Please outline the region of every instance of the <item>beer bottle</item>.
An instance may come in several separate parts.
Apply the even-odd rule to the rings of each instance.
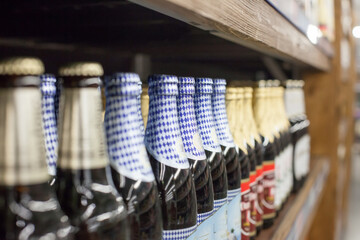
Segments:
[[[42,95],[42,100],[41,104],[42,108],[42,116],[44,132],[45,139],[45,143],[46,157],[49,175],[52,177],[49,182],[52,186],[55,180],[56,172],[57,150],[58,137],[57,139],[57,130],[55,110],[56,81],[56,79],[53,75],[49,74],[45,74],[40,76],[41,82],[40,87]]]
[[[195,232],[197,225],[197,205],[195,188],[191,170],[184,149],[181,137],[178,119],[176,97],[178,94],[178,80],[176,76],[164,75],[153,75],[148,78],[149,90],[148,88],[149,100],[149,111],[145,133],[145,144],[150,158],[150,162],[154,173],[158,188],[162,208],[163,222],[163,240],[178,239],[186,239]]]
[[[0,121],[0,199],[0,239],[73,239],[71,226],[67,216],[62,211],[55,194],[48,183],[49,177],[46,158],[44,138],[42,126],[41,105],[41,92],[39,88],[41,81],[39,75],[43,73],[44,69],[43,63],[38,58],[24,57],[15,57],[0,61],[0,110],[1,114]]]
[[[250,224],[250,239],[254,239],[256,235],[257,212],[256,208],[257,202],[257,196],[256,173],[256,168],[257,166],[256,157],[255,140],[251,133],[250,113],[247,107],[250,96],[247,91],[247,87],[242,87],[243,91],[242,103],[239,109],[243,116],[243,121],[241,125],[242,127],[242,131],[245,137],[248,155],[250,163],[250,220],[249,218]]]
[[[263,163],[263,186],[264,190],[263,213],[263,227],[266,228],[270,227],[273,223],[275,216],[274,196],[275,188],[275,159],[277,155],[277,149],[274,141],[275,141],[270,124],[271,124],[271,120],[267,114],[267,110],[269,107],[268,97],[268,93],[265,81],[262,80],[257,83],[257,86],[254,90],[254,114],[255,122],[262,140],[262,144],[264,148]]]
[[[63,80],[63,87],[59,123],[59,149],[56,187],[59,201],[64,212],[68,214],[72,224],[76,229],[76,239],[81,239],[124,240],[129,239],[129,227],[126,219],[127,215],[124,202],[112,184],[105,139],[104,128],[102,122],[102,107],[100,87],[101,83],[100,76],[104,75],[101,64],[90,62],[71,63],[59,69],[59,74]]]
[[[305,180],[309,173],[310,165],[310,141],[309,128],[310,122],[308,118],[307,118],[305,106],[305,99],[304,88],[305,82],[302,80],[298,80],[297,83],[297,89],[299,93],[299,98],[298,103],[299,107],[299,117],[300,115],[302,120],[301,123],[301,136],[300,140],[302,147],[301,146],[302,152],[301,150],[302,167],[303,171],[302,172],[302,185],[304,184]]]
[[[213,80],[210,78],[195,78],[195,95],[194,100],[196,120],[200,134],[207,158],[207,160],[210,164],[214,193],[214,215],[213,217],[214,225],[213,229],[214,233],[214,239],[220,240],[227,239],[227,192],[228,188],[226,168],[226,164],[217,136],[211,103],[211,99],[213,91]]]
[[[292,174],[292,156],[293,146],[291,141],[290,128],[290,124],[288,120],[285,112],[284,99],[284,91],[283,87],[279,86],[279,80],[275,89],[276,97],[276,103],[277,121],[279,124],[280,134],[282,137],[282,141],[281,141],[283,152],[282,172],[281,176],[282,176],[283,187],[284,189],[282,197],[283,206],[291,191],[293,183]]]
[[[264,197],[263,188],[263,152],[264,150],[262,144],[261,138],[258,131],[254,117],[253,110],[253,87],[244,87],[244,104],[245,114],[247,121],[247,125],[250,142],[253,144],[253,153],[256,158],[256,176],[255,183],[257,190],[257,196],[255,204],[256,214],[256,234],[258,234],[261,230],[263,222],[262,220],[263,210],[263,201]]]
[[[190,164],[194,179],[197,201],[197,213],[198,211],[197,220],[198,226],[196,235],[201,237],[201,239],[213,239],[212,233],[213,229],[211,219],[208,218],[213,214],[214,202],[214,196],[213,185],[211,175],[211,170],[202,144],[201,139],[196,121],[194,105],[195,83],[195,79],[191,77],[178,77],[179,82],[178,85],[179,94],[177,97],[177,105],[180,129],[182,139],[184,146],[185,152]]]
[[[247,153],[246,139],[245,139],[242,127],[244,121],[243,117],[244,117],[240,109],[243,109],[243,104],[242,100],[244,92],[242,88],[235,86],[227,87],[226,98],[226,105],[228,114],[230,130],[233,134],[234,140],[238,149],[239,159],[241,167],[241,230],[241,240],[250,240],[250,175],[250,162]],[[234,85],[234,83],[230,84]]]
[[[152,170],[149,161],[143,139],[143,133],[141,128],[139,128],[139,99],[141,88],[139,85],[140,80],[138,75],[134,73],[117,73],[105,82],[106,88],[106,102],[105,125],[107,136],[108,149],[111,166],[112,177],[116,188],[123,197],[127,205],[129,224],[130,222],[131,239],[147,239],[152,240],[161,239],[162,235],[162,219],[160,205],[157,188]]]
[[[300,188],[308,171],[310,139],[308,132],[309,121],[307,119],[305,111],[304,100],[304,94],[302,89],[303,85],[303,81],[289,80],[286,83],[285,98],[284,96],[285,102],[286,113],[291,125],[290,129],[291,133],[291,138],[293,146],[293,179],[294,183],[293,188],[294,192],[297,192]]]
[[[240,187],[241,181],[241,168],[237,149],[233,139],[232,133],[230,131],[225,102],[226,84],[226,79],[214,79],[214,86],[212,98],[212,105],[215,127],[219,142],[226,161],[226,169],[228,181],[228,234],[232,237],[230,238],[239,240],[241,237],[241,191]]]

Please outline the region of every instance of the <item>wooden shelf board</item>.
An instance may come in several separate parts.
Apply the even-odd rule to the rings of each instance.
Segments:
[[[236,43],[256,50],[260,52],[287,60],[304,63],[320,70],[329,70],[330,66],[330,60],[322,51],[310,42],[308,38],[297,29],[266,2],[262,0],[255,0],[251,1],[243,0],[225,0],[221,1],[213,0],[130,0],[133,2],[152,9],[185,22],[209,32],[220,37]]]
[[[312,164],[310,173],[305,183],[299,193],[291,195],[276,219],[272,227],[261,231],[260,235],[255,239],[260,240],[267,240],[272,239],[276,240],[289,239],[304,239],[310,228],[323,192],[324,185],[326,181],[329,171],[329,164],[327,159],[323,157],[314,157],[312,160]]]

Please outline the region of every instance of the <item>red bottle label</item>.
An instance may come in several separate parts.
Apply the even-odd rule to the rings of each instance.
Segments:
[[[249,240],[250,238],[250,179],[245,179],[241,181],[241,239],[244,240]]]
[[[250,224],[250,237],[255,236],[256,234],[256,215],[257,217],[256,210],[257,192],[256,175],[256,171],[254,171],[250,173],[250,220],[249,218]]]
[[[257,194],[256,211],[257,215],[256,216],[256,225],[257,227],[262,225],[263,221],[262,222],[263,208],[264,195],[263,180],[263,166],[257,166],[256,176],[257,188]]]
[[[275,217],[275,207],[274,203],[275,187],[275,174],[274,169],[275,171],[275,165],[274,161],[266,161],[265,163],[264,161],[263,172],[263,182],[264,194],[263,209],[264,213],[263,214],[263,218],[264,220],[269,219]]]

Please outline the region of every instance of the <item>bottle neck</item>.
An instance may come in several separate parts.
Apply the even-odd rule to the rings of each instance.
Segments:
[[[185,153],[189,159],[196,160],[205,160],[206,158],[205,152],[202,144],[201,139],[196,121],[195,111],[194,106],[194,98],[193,94],[180,94],[177,98],[177,105],[179,121],[181,135],[184,146]]]
[[[244,125],[244,130],[247,143],[251,148],[254,148],[255,146],[255,140],[254,135],[252,131],[252,120],[253,122],[252,115],[252,111],[251,102],[249,97],[245,96],[243,100],[243,107]]]
[[[107,102],[105,118],[105,125],[107,136],[108,150],[111,166],[121,175],[136,181],[139,180],[147,182],[150,182],[154,180],[154,176],[148,158],[143,140],[144,136],[142,131],[139,127],[139,98],[135,95],[116,95],[107,93]]]
[[[41,82],[42,102],[42,118],[44,127],[44,131],[46,152],[46,156],[48,171],[51,176],[55,176],[56,174],[57,148],[58,143],[57,130],[55,111],[55,103],[54,98],[56,93],[56,89],[55,82]]]
[[[145,144],[148,151],[157,161],[174,168],[180,168],[182,169],[189,168],[189,164],[183,145],[180,133],[177,111],[176,95],[174,94],[165,95],[152,92],[149,96],[149,110],[146,130],[145,133]]]
[[[74,170],[103,168],[107,166],[108,160],[105,141],[104,130],[102,122],[102,110],[101,93],[98,85],[94,84],[96,86],[82,87],[64,87],[61,98],[62,106],[60,117],[59,132],[59,147],[58,166],[63,169],[74,169]]]
[[[137,118],[136,122],[137,121],[140,128],[140,132],[143,140],[144,138],[145,132],[145,128],[144,121],[142,115],[141,98],[141,94],[139,94],[136,99],[137,99],[137,104],[136,102],[137,108]]]
[[[218,139],[215,127],[211,103],[211,94],[205,93],[197,92],[194,99],[195,111],[196,119],[199,130],[203,145],[205,150],[213,152],[221,152],[221,148]]]
[[[259,89],[255,89],[254,106],[254,116],[255,120],[259,133],[259,134],[268,139],[268,141],[273,142],[273,136],[271,133],[271,120],[269,114],[267,110],[269,102],[268,103],[269,100],[266,92],[267,90],[263,88],[257,88]]]
[[[225,91],[223,92],[215,92],[212,96],[212,104],[215,127],[219,141],[219,142],[222,146],[229,147],[234,147],[235,145],[230,129],[226,110],[225,99]]]
[[[0,112],[3,116],[0,120],[0,134],[1,138],[0,145],[0,185],[10,186],[29,185],[47,182],[49,178],[46,162],[46,156],[44,146],[44,139],[42,126],[41,107],[41,93],[37,86],[13,87],[0,88]],[[33,82],[40,83],[39,77],[20,77],[16,79],[26,82]]]

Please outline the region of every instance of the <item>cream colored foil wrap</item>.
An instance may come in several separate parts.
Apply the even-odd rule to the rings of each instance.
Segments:
[[[29,185],[42,183],[48,181],[49,177],[47,169],[45,150],[44,138],[42,126],[41,105],[41,93],[39,89],[34,87],[25,87],[21,88],[4,88],[0,89],[0,120],[0,185],[4,186]]]
[[[101,93],[99,89],[95,88],[65,88],[61,97],[60,125],[59,126],[59,151],[58,164],[60,168],[77,170],[84,169],[91,169],[102,168],[108,165],[107,147],[105,143],[104,127],[102,121],[102,108]]]

